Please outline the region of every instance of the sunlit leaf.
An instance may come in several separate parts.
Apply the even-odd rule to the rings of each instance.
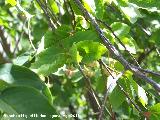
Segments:
[[[15,6],[17,4],[16,0],[7,0],[7,2],[13,6]]]

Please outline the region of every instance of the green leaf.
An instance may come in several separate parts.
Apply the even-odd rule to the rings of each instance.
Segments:
[[[50,47],[44,50],[36,56],[36,60],[35,63],[32,64],[31,68],[36,69],[37,69],[37,71],[38,73],[46,76],[57,71],[58,69],[59,68],[63,66],[66,62],[66,54],[65,54],[63,49],[62,51],[63,47],[62,49],[54,47],[53,45],[52,47]]]
[[[82,15],[82,13],[77,6],[74,1],[75,0],[70,0],[70,3],[73,10],[76,15]]]
[[[142,16],[139,11],[138,8],[139,7],[137,7],[132,4],[128,4],[128,6],[120,6],[120,8],[123,13],[128,20],[133,24],[137,21],[137,19],[142,17]]]
[[[118,61],[114,64],[114,68],[119,71],[123,71],[124,70],[124,66],[119,62]]]
[[[83,57],[81,56],[80,55],[78,50],[77,49],[76,43],[75,45],[74,43],[69,52],[71,56],[71,62],[80,63],[81,62]]]
[[[0,86],[4,86],[1,89],[7,88],[11,86],[27,86],[32,87],[38,89],[38,90],[43,92],[46,97],[47,97],[50,102],[51,104],[52,102],[52,100],[51,96],[50,91],[47,87],[42,81],[37,74],[36,74],[30,70],[28,68],[16,65],[10,64],[9,63],[7,64],[0,65]]]
[[[133,54],[136,54],[136,49],[137,45],[135,41],[132,37],[123,37],[122,36],[121,41],[125,46],[128,51]],[[119,43],[118,42],[118,46],[120,50],[125,50],[123,46]]]
[[[69,38],[66,38],[61,41],[65,46],[66,48],[70,48],[73,44],[73,43],[77,43],[81,41],[88,40],[94,40],[92,41],[99,42],[100,40],[100,39],[96,32],[91,30],[86,30],[88,31],[79,31],[74,34],[73,35],[68,37]]]
[[[144,89],[137,84],[133,79],[132,74],[130,71],[127,71],[125,74],[125,75],[128,79],[130,84],[132,87],[132,89],[135,91],[133,91],[135,95],[137,95],[139,100],[143,106],[146,106],[148,103],[148,98],[146,94]]]
[[[146,94],[144,89],[142,87],[138,86],[138,95],[139,101],[143,104],[141,105],[146,106],[148,103],[148,98]]]
[[[15,6],[17,4],[16,0],[7,0],[7,3],[12,4],[10,5]]]
[[[107,50],[105,46],[100,43],[92,41],[93,40],[85,40],[80,42],[79,42],[76,44],[75,44],[77,48],[78,53],[81,57],[82,55],[82,61],[86,62],[90,62],[100,59],[102,56],[106,51]]]
[[[118,87],[117,85],[112,92],[109,97],[110,102],[114,110],[118,109],[122,104],[125,100],[125,97],[123,93]]]
[[[14,65],[7,63],[9,64],[6,64],[0,65],[0,79],[11,85],[17,85],[30,86],[35,88],[39,90],[42,90],[45,85],[44,84],[36,74],[30,70],[28,68],[16,65]]]
[[[145,2],[142,0],[128,0],[128,1],[137,5],[141,7],[149,8],[156,7],[158,8],[156,9],[160,9],[160,1],[158,0],[145,0]]]
[[[103,19],[104,11],[104,1],[102,0],[94,0],[96,8],[95,14],[96,12],[96,17],[100,19]]]
[[[46,119],[51,119],[51,115],[56,114],[56,111],[47,100],[40,92],[33,88],[22,86],[24,87],[12,87],[5,90],[0,94],[0,109],[6,113],[6,114],[11,115],[18,115],[23,114],[27,115],[27,118],[22,118],[24,117],[18,118],[15,117],[11,119],[13,120],[33,120],[44,120],[44,118],[39,116],[42,114],[43,114],[47,116]],[[37,114],[38,116],[38,118],[33,118],[29,116],[33,114]]]
[[[150,107],[149,110],[150,114],[151,112],[150,119],[151,120],[159,120],[160,112],[160,103],[159,103],[155,104],[155,105]]]
[[[9,87],[9,84],[2,80],[0,80],[0,92],[4,90]]]
[[[56,1],[48,0],[50,1],[48,1],[51,6],[52,9],[55,14],[59,13],[59,9],[56,3]]]
[[[126,36],[130,31],[130,27],[126,24],[119,22],[115,22],[111,24],[111,27],[114,32],[117,36],[121,38],[122,37]]]
[[[59,40],[61,40],[68,37],[70,35],[71,29],[70,27],[66,25],[62,25],[61,27],[57,28],[54,32],[52,31],[47,31],[45,35],[44,36],[44,47],[47,48],[56,44],[59,45],[61,44],[61,41]]]
[[[159,47],[160,49],[160,38],[159,40],[160,29],[159,29],[154,32],[152,34],[149,40],[151,42],[155,43],[157,47]]]

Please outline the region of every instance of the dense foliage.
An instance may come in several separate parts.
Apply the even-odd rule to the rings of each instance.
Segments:
[[[122,120],[120,119],[139,120],[143,119],[152,120],[160,120],[160,45],[160,0],[148,0],[144,1],[140,0],[1,0],[0,3],[0,120],[23,120],[27,119],[31,120],[72,119],[90,120],[94,119],[103,120]],[[27,116],[19,116],[24,114]],[[41,116],[46,115],[46,117]]]

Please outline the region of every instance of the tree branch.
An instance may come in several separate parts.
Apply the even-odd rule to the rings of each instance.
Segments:
[[[85,79],[86,81],[85,80],[88,90],[87,88],[87,92],[86,97],[87,97],[94,112],[95,114],[96,112],[96,117],[98,118],[101,107],[99,101],[99,99],[96,93],[92,87],[91,84],[90,80],[85,74],[82,69],[80,65],[78,65],[78,68],[81,73]]]
[[[2,26],[0,26],[0,35],[1,41],[0,42],[3,48],[3,49],[8,57],[10,57],[12,53],[11,52],[10,48],[10,44],[7,43],[7,39],[4,35],[4,30]]]
[[[93,16],[89,14],[89,13],[83,6],[79,0],[74,0],[77,5],[84,15],[85,18],[89,20],[96,30],[96,31],[100,37],[103,43],[110,52],[113,55],[114,59],[118,60],[125,68],[126,69],[132,71],[133,74],[139,78],[143,80],[151,85],[159,92],[160,92],[160,85],[150,78],[149,78],[144,74],[140,71],[138,70],[136,66],[132,65],[127,61],[125,59],[122,55],[110,42],[105,36],[103,32],[100,28],[96,21],[93,17]]]

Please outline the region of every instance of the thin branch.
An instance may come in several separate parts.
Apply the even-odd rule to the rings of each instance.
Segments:
[[[82,67],[79,65],[78,64],[78,68],[81,73],[85,79],[87,81],[85,81],[87,85],[88,89],[88,90],[87,94],[89,98],[93,98],[91,100],[91,102],[94,112],[99,114],[99,112],[101,108],[99,101],[98,95],[97,97],[95,90],[94,92],[94,90],[91,85],[90,79],[87,77],[83,71]]]
[[[16,43],[15,47],[13,51],[13,55],[15,56],[15,53],[18,47],[18,45],[22,38],[25,32],[26,31],[23,31],[25,24],[26,26],[27,20],[28,19],[26,19],[23,24],[22,28],[22,32],[19,38]]]
[[[45,8],[45,7],[41,1],[40,0],[36,0],[39,5],[43,11],[48,20],[49,24],[49,25],[52,29],[53,31],[55,28],[55,27],[52,22],[50,17],[46,9]]]
[[[108,29],[112,32],[113,35],[123,47],[128,54],[129,54],[136,64],[140,67],[139,63],[138,62],[135,58],[130,52],[131,51],[128,51],[126,47],[120,39],[115,33],[109,25],[105,22],[96,18],[96,22],[97,21],[105,25],[107,28]]]
[[[44,2],[46,10],[47,11],[49,16],[51,17],[52,21],[52,23],[53,21],[55,25],[56,23],[56,27],[61,25],[59,23],[59,22],[56,16],[56,13],[55,15],[52,9],[51,4],[50,2],[52,1],[44,0]],[[49,5],[49,6],[48,7],[48,5]]]
[[[156,72],[155,72],[151,70],[143,69],[138,67],[136,68],[143,72],[147,73],[160,77],[160,73]]]
[[[149,56],[149,55],[152,51],[156,49],[155,45],[154,47],[153,47],[146,52],[141,53],[141,54],[138,58],[138,60],[137,60],[140,65],[144,59],[148,56]]]
[[[128,99],[134,106],[139,112],[139,113],[143,115],[143,113],[139,106],[133,101],[135,100],[132,100],[128,94],[124,89],[119,83],[120,82],[116,81],[117,85],[124,94]],[[102,60],[101,63],[104,67],[105,69],[109,69],[105,66],[105,64]],[[112,76],[113,76],[111,72],[108,73]],[[115,79],[114,76],[113,79]],[[124,72],[123,73],[124,75]]]
[[[118,82],[117,80],[117,85],[119,88],[124,94],[128,99],[134,106],[139,112],[142,116],[143,114],[143,113],[139,106],[133,101],[135,100],[132,100],[128,94],[124,89]]]
[[[96,30],[96,31],[101,39],[103,43],[110,52],[114,58],[115,59],[119,61],[124,67],[126,69],[132,71],[133,74],[139,78],[143,80],[153,86],[157,91],[158,92],[160,92],[160,84],[156,83],[155,81],[150,78],[149,78],[144,74],[136,68],[136,66],[130,64],[122,55],[110,42],[105,36],[102,30],[101,30],[94,17],[90,14],[89,13],[83,6],[79,0],[74,0],[76,4],[82,12],[83,13],[85,18],[89,20]]]
[[[11,53],[12,55],[10,48],[10,44],[7,43],[7,39],[4,34],[4,29],[1,25],[0,28],[0,35],[1,41],[0,42],[3,48],[3,49],[8,57],[10,57]]]
[[[29,41],[31,45],[34,50],[35,52],[36,50],[36,49],[32,41],[30,28],[30,18],[26,18],[28,19],[28,33]]]
[[[67,2],[69,6],[71,12],[72,18],[72,23],[73,31],[75,29],[76,25],[75,14],[71,5],[70,1],[68,0],[67,1]]]
[[[104,95],[104,99],[103,99],[101,107],[100,112],[98,119],[98,120],[102,120],[105,106],[108,96],[108,92],[109,88],[107,88],[107,83],[106,85],[106,89]],[[103,74],[103,69],[102,68],[103,66],[100,59],[99,64],[100,62],[101,71]],[[107,66],[106,69],[111,76],[113,77],[110,71],[111,70],[108,70]],[[110,117],[112,118],[114,117],[112,117],[113,113],[112,114],[109,112],[108,112]],[[108,110],[108,109],[107,108],[107,110]],[[111,110],[111,112],[112,112],[112,111]]]

